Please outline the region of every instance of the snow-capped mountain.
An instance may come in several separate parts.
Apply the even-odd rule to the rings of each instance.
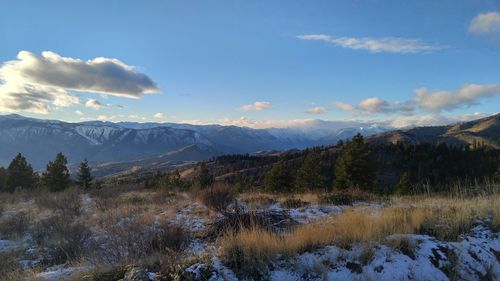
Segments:
[[[28,118],[18,115],[0,115],[0,165],[7,165],[18,152],[23,153],[36,169],[40,169],[59,152],[63,152],[71,163],[77,163],[85,158],[95,163],[131,161],[161,155],[168,155],[173,158],[169,153],[195,146],[196,150],[190,149],[189,159],[205,159],[222,154],[245,153],[267,150],[283,150],[295,148],[304,148],[310,146],[335,144],[338,140],[349,138],[359,132],[366,134],[378,133],[387,130],[387,128],[353,122],[334,122],[314,120],[309,124],[286,128],[256,129],[244,127],[213,125],[200,125],[165,123],[143,123],[123,122],[117,123],[96,121],[76,123]],[[175,156],[175,161],[182,161],[182,153]]]

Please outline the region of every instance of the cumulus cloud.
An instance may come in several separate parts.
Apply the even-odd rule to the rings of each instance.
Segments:
[[[97,110],[101,108],[102,104],[97,100],[93,99],[89,99],[85,104],[86,107],[89,107]]]
[[[454,91],[429,91],[426,87],[415,89],[413,99],[402,102],[388,102],[378,97],[372,97],[361,101],[357,104],[352,104],[341,102],[336,102],[335,106],[344,111],[353,111],[366,114],[392,114],[397,113],[405,115],[410,115],[414,113],[416,109],[426,112],[431,112],[450,111],[460,107],[469,106],[477,104],[480,100],[493,97],[500,95],[500,84],[487,85],[471,84],[467,84]]]
[[[79,116],[83,116],[85,114],[79,110],[77,110],[76,109],[75,114]]]
[[[310,108],[306,111],[306,113],[313,114],[322,114],[326,112],[326,111],[325,107],[319,106],[318,107],[314,107]]]
[[[265,101],[257,101],[251,104],[242,105],[239,109],[243,111],[260,111],[271,108],[272,106],[273,105],[269,102]]]
[[[480,99],[497,96],[500,95],[500,84],[494,85],[467,84],[454,91],[430,91],[426,88],[420,88],[415,90],[415,100],[422,110],[432,111],[451,110],[464,106],[470,106],[478,103]]]
[[[500,12],[488,12],[486,13],[482,13],[476,16],[471,22],[468,28],[469,32],[480,34],[485,34],[500,33]]]
[[[17,54],[17,59],[3,63],[0,67],[0,111],[24,111],[36,113],[47,113],[54,107],[62,107],[79,103],[78,98],[69,91],[90,92],[130,98],[140,98],[146,94],[155,92],[159,90],[155,83],[146,75],[138,72],[133,68],[116,59],[98,57],[88,61],[67,57],[63,57],[53,52],[46,51],[39,56],[27,51],[22,51]]]
[[[160,119],[165,119],[165,115],[163,113],[159,112],[157,113],[155,113],[154,116],[155,118]]]
[[[374,53],[380,53],[384,52],[393,53],[411,54],[424,53],[428,53],[446,48],[442,46],[431,45],[424,42],[422,40],[416,39],[394,37],[380,38],[373,38],[365,37],[361,38],[349,37],[334,37],[322,34],[311,34],[309,35],[302,35],[296,36],[297,39],[311,41],[321,41],[329,43],[339,47],[357,50],[365,50]]]
[[[386,114],[391,114],[395,113],[408,114],[412,113],[415,109],[414,101],[400,102],[395,102],[391,103],[382,99],[378,97],[371,97],[361,101],[357,104],[352,104],[341,102],[335,102],[334,105],[338,108],[344,111],[356,111],[365,114],[375,114],[379,113]]]

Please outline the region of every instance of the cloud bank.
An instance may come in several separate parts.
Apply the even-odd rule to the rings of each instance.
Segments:
[[[132,67],[116,59],[99,57],[88,61],[67,57],[63,57],[53,52],[45,51],[39,56],[27,51],[22,51],[17,54],[17,59],[3,63],[0,67],[0,111],[10,112],[15,111],[23,111],[47,114],[54,107],[63,107],[80,103],[79,98],[69,91],[100,93],[104,95],[109,95],[130,98],[139,98],[147,94],[159,91],[154,81],[144,74],[138,72]]]
[[[322,34],[311,34],[309,35],[302,35],[296,36],[297,39],[309,41],[321,41],[329,43],[339,47],[357,50],[364,50],[373,53],[382,53],[382,52],[407,54],[428,53],[433,52],[444,48],[446,47],[427,44],[421,40],[415,39],[394,37],[380,38],[373,38],[365,37],[361,38],[349,37],[334,37]]]

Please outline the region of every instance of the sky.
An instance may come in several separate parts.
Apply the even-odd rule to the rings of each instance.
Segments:
[[[14,1],[0,0],[0,114],[15,113],[37,118],[56,119],[74,122],[89,120],[192,123],[197,124],[214,123],[258,128],[292,126],[311,119],[385,121],[397,127],[434,124],[471,119],[500,112],[500,1],[452,0],[379,1],[375,0],[303,1],[125,1]]]

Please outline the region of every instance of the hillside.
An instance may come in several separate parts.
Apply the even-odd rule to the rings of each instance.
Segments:
[[[455,145],[488,145],[496,148],[500,148],[500,114],[496,114],[488,117],[472,121],[445,126],[419,127],[403,130],[390,131],[374,135],[368,138],[369,142],[380,143],[388,142],[393,143],[401,142],[420,143],[438,143],[442,142]]]

